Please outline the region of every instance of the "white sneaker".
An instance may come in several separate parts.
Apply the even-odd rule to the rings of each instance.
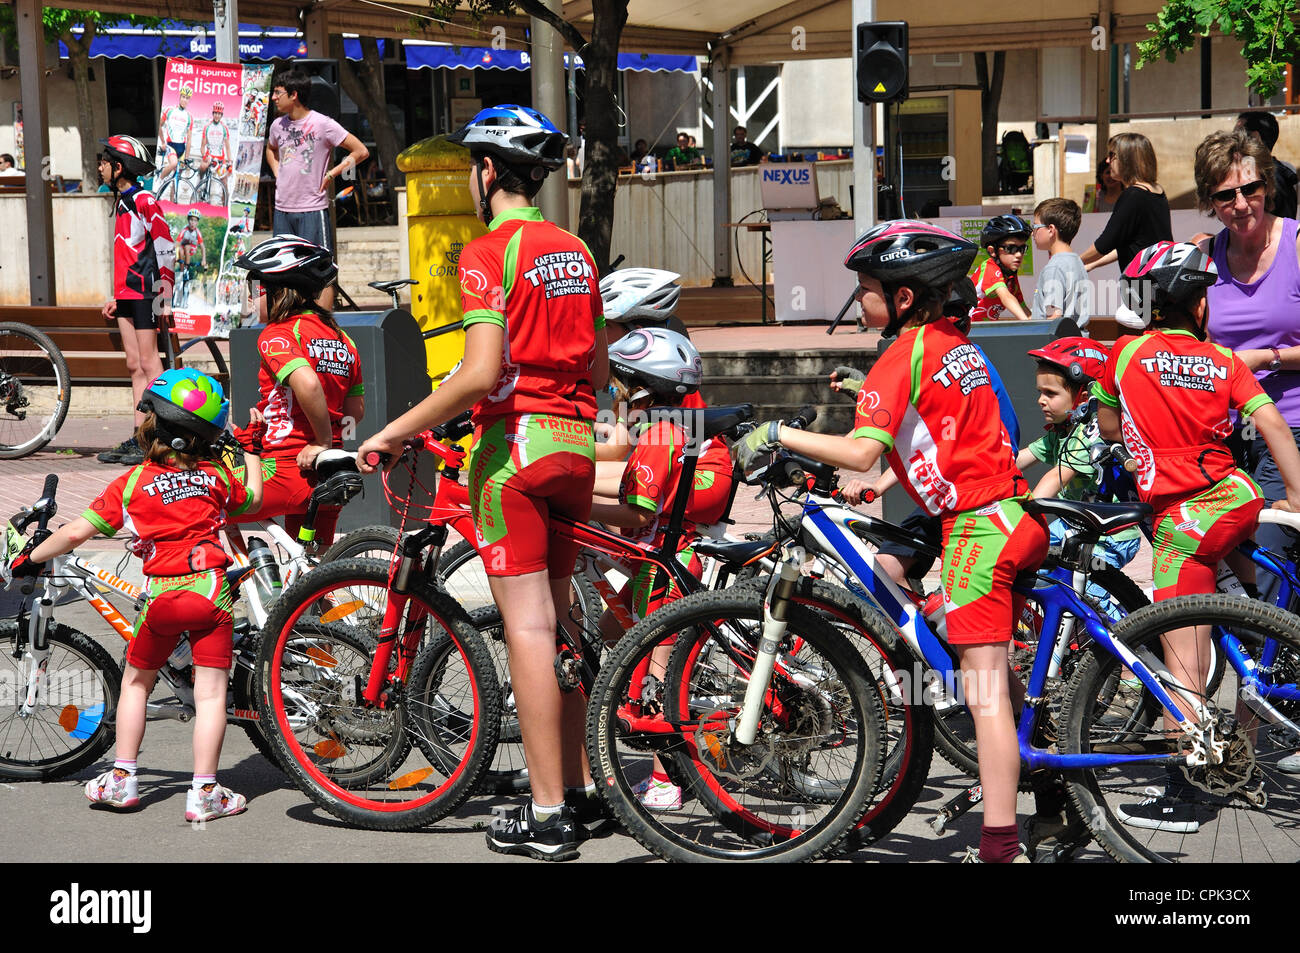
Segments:
[[[1277,761],[1277,769],[1288,774],[1300,774],[1300,752],[1296,752]]]
[[[682,803],[681,788],[669,781],[662,782],[654,781],[652,777],[648,777],[634,787],[633,792],[644,807],[653,812],[670,812],[680,810]]]
[[[247,804],[246,798],[219,784],[215,784],[211,790],[197,789],[191,788],[187,794],[185,819],[190,822],[211,820],[221,817],[237,815],[245,811]]]
[[[139,805],[138,788],[137,776],[129,774],[122,776],[117,775],[115,769],[111,769],[85,784],[85,796],[94,804],[100,804],[117,809],[125,809]]]

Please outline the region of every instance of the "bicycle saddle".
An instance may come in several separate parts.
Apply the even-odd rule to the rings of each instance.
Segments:
[[[317,484],[312,493],[313,500],[319,505],[343,505],[354,496],[364,490],[363,480],[356,463],[354,454],[338,449],[328,449],[320,453],[316,460],[315,469],[317,476]]]
[[[772,550],[776,542],[770,536],[764,539],[735,541],[725,540],[706,540],[695,543],[692,547],[697,554],[716,558],[732,566],[742,566]]]
[[[729,438],[734,436],[733,431],[741,424],[754,420],[753,404],[746,403],[705,408],[701,410],[680,407],[656,406],[649,408],[646,412],[648,420],[666,419],[678,422],[693,430],[698,426],[702,427],[699,437],[706,439],[721,435]]]
[[[1025,512],[1054,518],[1059,517],[1089,533],[1101,536],[1136,525],[1152,514],[1152,506],[1144,503],[1087,503],[1054,499],[1031,499],[1024,504]]]
[[[409,278],[405,278],[386,281],[369,282],[368,286],[385,293],[389,293],[398,288],[408,285],[418,285],[419,281]]]

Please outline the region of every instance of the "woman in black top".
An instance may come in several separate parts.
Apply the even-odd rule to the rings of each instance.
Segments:
[[[1112,172],[1125,186],[1103,232],[1081,256],[1088,271],[1117,260],[1122,271],[1140,250],[1162,240],[1172,240],[1169,203],[1163,189],[1157,183],[1157,165],[1154,150],[1148,138],[1138,133],[1122,133],[1110,138],[1108,157]]]

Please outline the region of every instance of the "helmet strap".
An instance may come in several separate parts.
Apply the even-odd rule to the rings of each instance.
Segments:
[[[484,225],[488,225],[492,219],[490,200],[491,195],[497,191],[500,185],[494,180],[491,186],[485,187],[483,179],[483,163],[487,157],[474,165],[480,195],[479,204],[479,218]]]

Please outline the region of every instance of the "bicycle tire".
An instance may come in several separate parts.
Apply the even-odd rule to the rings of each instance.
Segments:
[[[500,721],[500,698],[491,658],[465,612],[436,587],[417,582],[412,587],[402,627],[412,633],[420,626],[420,645],[445,644],[444,676],[440,688],[470,720],[462,745],[435,764],[422,756],[431,738],[413,746],[407,733],[417,724],[408,711],[414,702],[400,683],[392,685],[387,707],[377,710],[358,701],[357,686],[368,674],[373,653],[344,663],[332,655],[330,639],[342,629],[370,645],[376,644],[388,597],[388,566],[378,560],[350,559],[322,565],[291,585],[272,606],[258,654],[259,713],[292,780],[318,805],[351,825],[376,830],[409,830],[429,824],[456,809],[473,792],[491,760]]]
[[[381,524],[373,524],[350,532],[335,541],[319,559],[322,564],[350,558],[360,558],[391,559],[399,538],[399,533],[395,528]]]
[[[50,442],[64,423],[70,406],[71,387],[69,370],[65,358],[51,339],[42,331],[18,322],[2,322],[0,326],[0,459],[17,459],[38,451]],[[35,417],[29,422],[29,407],[35,407]]]
[[[250,656],[241,663],[240,652],[236,650],[236,657],[229,684],[233,707],[241,713],[249,712],[257,714],[257,699],[255,670],[256,654],[256,642],[250,648]],[[283,770],[273,745],[261,727],[260,714],[257,721],[242,720],[237,723],[249,739],[255,749],[273,765]]]
[[[48,630],[50,654],[46,669],[48,705],[42,705],[31,715],[22,718],[17,700],[0,711],[0,779],[53,781],[72,774],[95,762],[113,743],[121,670],[108,651],[84,633],[51,620]],[[9,683],[16,695],[28,684],[21,660],[13,658],[18,646],[19,632],[16,621],[0,621],[0,684]]]
[[[1217,688],[1206,697],[1207,717],[1219,721],[1229,745],[1223,763],[1207,768],[1185,768],[1183,777],[1201,789],[1193,801],[1200,831],[1183,833],[1128,827],[1115,814],[1127,802],[1140,802],[1147,796],[1146,785],[1163,785],[1166,769],[1150,762],[1065,772],[1068,790],[1079,815],[1087,821],[1098,843],[1116,860],[1131,862],[1170,862],[1210,849],[1209,862],[1294,861],[1300,858],[1300,840],[1292,833],[1300,799],[1294,780],[1277,772],[1276,761],[1295,749],[1296,739],[1279,746],[1275,734],[1240,700],[1238,674],[1230,667]],[[1162,709],[1145,704],[1149,690],[1116,690],[1124,663],[1093,645],[1078,664],[1063,701],[1063,750],[1069,754],[1089,753],[1105,747],[1124,752],[1146,750],[1174,752],[1182,739],[1164,731]],[[1287,652],[1300,651],[1300,619],[1266,603],[1221,595],[1203,595],[1164,600],[1130,615],[1115,627],[1113,636],[1140,656],[1145,652],[1163,661],[1162,634],[1197,623],[1228,627],[1247,644],[1271,637]]]
[[[742,750],[732,745],[728,720],[735,714],[748,677],[744,660],[723,673],[696,665],[689,674],[700,681],[681,689],[650,679],[633,685],[637,669],[665,639],[707,639],[711,628],[752,644],[763,622],[762,606],[748,591],[701,591],[668,604],[632,629],[600,670],[588,709],[587,736],[592,772],[598,788],[627,830],[649,850],[668,860],[812,860],[833,852],[861,818],[877,785],[882,761],[882,705],[859,654],[822,617],[798,604],[790,607],[782,670],[799,673],[798,680],[778,671],[767,697],[780,700],[784,715],[772,712],[772,702],[765,703],[759,743]],[[645,808],[634,792],[633,778],[648,772],[647,751],[620,743],[630,732],[632,707],[659,730],[641,729],[685,789],[680,811],[656,813]],[[834,771],[841,792],[832,804],[820,803],[779,780],[797,758],[804,773]],[[692,719],[698,701],[706,697],[713,712]],[[682,697],[692,699],[690,711],[678,711]],[[797,658],[789,652],[797,635],[801,643]]]
[[[956,704],[935,713],[935,746],[940,755],[951,765],[971,778],[978,778],[978,759],[974,738],[974,723],[964,705]],[[1089,580],[1111,595],[1117,606],[1129,613],[1150,605],[1150,601],[1142,590],[1124,573],[1114,567],[1092,573]],[[1022,652],[1020,667],[1023,673],[1022,679],[1027,679],[1034,655],[1032,648]],[[1073,661],[1067,660],[1060,680],[1056,685],[1061,688],[1068,679]],[[953,653],[953,671],[959,674],[959,666]],[[1018,634],[1024,635],[1026,630],[1022,619]],[[1094,604],[1093,599],[1085,594],[1082,598]]]

